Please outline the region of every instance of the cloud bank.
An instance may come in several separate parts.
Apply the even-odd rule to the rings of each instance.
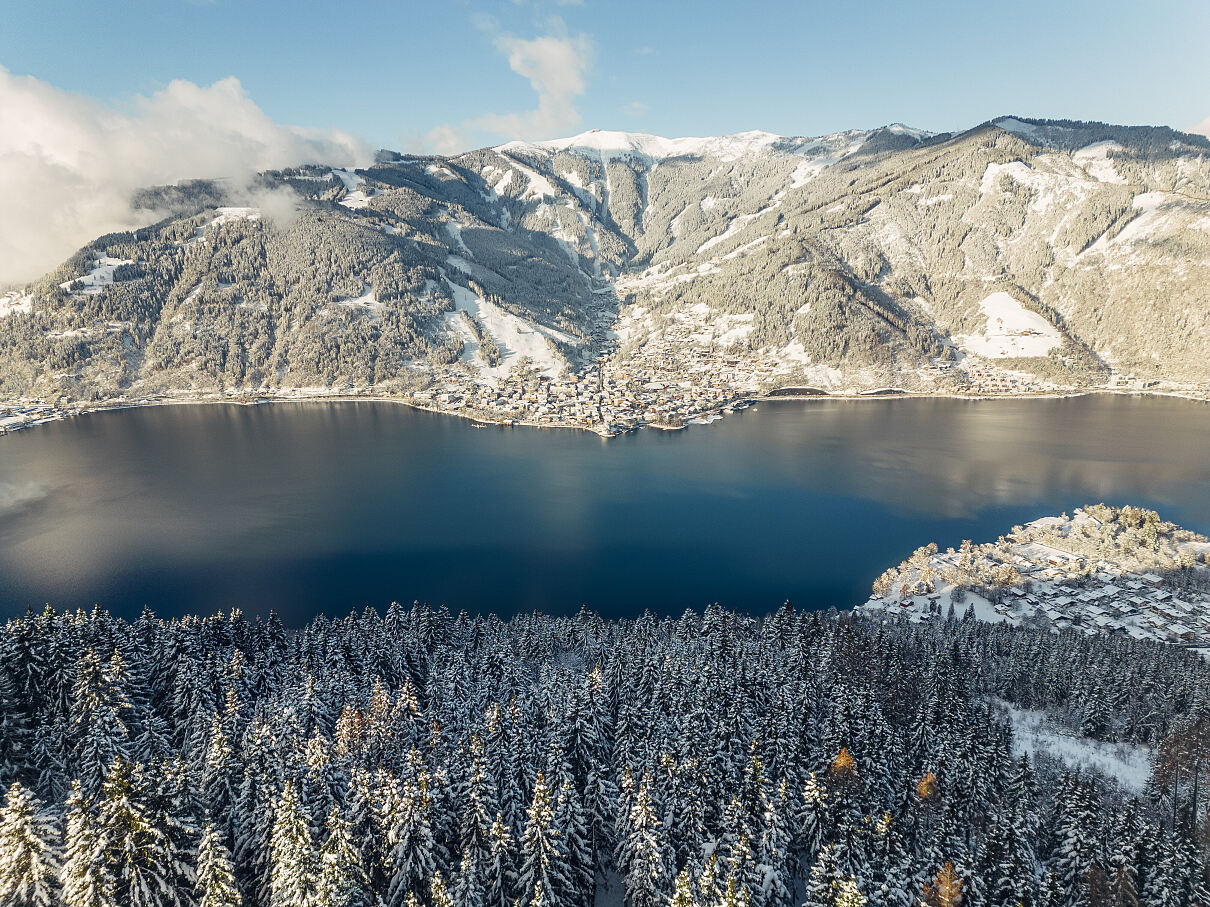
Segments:
[[[152,212],[131,210],[130,199],[135,189],[196,178],[221,177],[243,182],[260,170],[323,162],[338,165],[364,165],[373,153],[363,142],[343,132],[306,130],[274,123],[248,96],[235,77],[204,86],[177,80],[150,97],[138,97],[130,112],[120,111],[30,77],[17,77],[0,66],[0,243],[0,285],[29,281],[58,265],[79,247],[104,233],[143,225],[156,219]]]
[[[554,32],[527,40],[507,33],[494,34],[494,47],[507,58],[510,70],[528,80],[537,97],[537,108],[528,111],[485,115],[466,121],[460,125],[442,125],[429,132],[422,141],[427,150],[448,155],[469,149],[473,133],[490,133],[505,139],[535,140],[557,137],[574,130],[582,121],[575,104],[586,89],[586,78],[593,61],[594,46],[588,34],[566,35],[556,19]]]

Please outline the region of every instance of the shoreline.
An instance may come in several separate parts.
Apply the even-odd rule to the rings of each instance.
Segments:
[[[856,393],[744,394],[711,409],[700,411],[680,424],[646,422],[609,431],[589,425],[566,422],[543,422],[476,414],[429,405],[397,395],[366,392],[203,395],[108,401],[68,410],[55,410],[45,403],[28,401],[0,402],[1,407],[38,409],[28,421],[0,428],[0,437],[43,425],[98,413],[163,406],[229,404],[243,406],[255,406],[279,403],[355,402],[388,403],[407,406],[415,410],[464,419],[480,427],[562,429],[585,431],[606,439],[647,428],[671,432],[684,430],[691,425],[709,424],[742,409],[761,403],[798,402],[943,399],[977,402],[1069,399],[1098,395],[1175,398],[1210,405],[1210,397],[1198,396],[1196,391],[1102,387],[1061,391],[1009,394],[966,394],[947,392],[933,393],[882,389]]]

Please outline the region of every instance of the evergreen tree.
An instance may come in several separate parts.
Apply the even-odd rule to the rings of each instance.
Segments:
[[[114,881],[108,870],[100,838],[94,826],[94,819],[84,799],[79,783],[74,781],[67,805],[64,857],[62,872],[62,890],[64,907],[120,907],[114,893]]]
[[[113,898],[127,907],[159,907],[176,903],[181,873],[167,830],[164,811],[158,807],[153,784],[136,764],[116,758],[103,781],[96,805],[95,829],[98,848],[103,855],[113,886]]]
[[[390,859],[392,873],[387,901],[394,907],[402,907],[409,892],[426,891],[437,870],[437,844],[433,831],[431,817],[431,800],[424,782],[407,781],[402,787],[397,817],[387,839],[392,847]]]
[[[513,903],[514,892],[517,887],[517,879],[512,856],[512,838],[501,814],[497,814],[489,832],[489,858],[484,885],[484,907],[506,907]]]
[[[203,830],[197,857],[196,899],[198,907],[241,907],[242,900],[237,887],[230,854],[223,842],[219,833],[211,823],[207,823]]]
[[[338,807],[333,806],[326,822],[326,836],[319,855],[320,864],[315,907],[368,907],[370,901],[369,880],[361,864],[361,857],[353,841],[351,824],[342,817]]]
[[[544,772],[540,772],[535,782],[522,840],[520,869],[518,883],[520,907],[535,907],[567,903],[573,887],[562,839],[559,831],[554,824],[554,807],[552,793],[547,785]]]
[[[619,867],[625,875],[627,896],[635,907],[651,907],[665,898],[674,876],[674,870],[664,828],[656,813],[650,794],[651,782],[646,775],[638,786],[630,812],[627,831],[619,861]]]
[[[313,841],[293,782],[286,781],[276,813],[272,837],[272,869],[269,907],[314,907],[316,886],[316,855]]]
[[[0,812],[0,902],[9,907],[51,907],[57,900],[58,863],[56,857],[57,832],[53,821],[36,798],[18,782],[13,782],[8,791],[4,805]]]

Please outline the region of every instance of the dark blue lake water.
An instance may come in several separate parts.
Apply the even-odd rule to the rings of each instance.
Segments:
[[[673,433],[649,430],[608,440],[575,431],[489,428],[392,404],[346,403],[166,407],[91,415],[0,438],[0,616],[49,602],[58,608],[100,606],[133,617],[147,604],[163,616],[237,608],[259,614],[275,608],[289,625],[316,615],[417,600],[473,611],[574,611],[584,603],[610,617],[701,608],[713,601],[763,614],[788,599],[800,608],[847,607],[864,600],[876,575],[931,539],[946,545],[992,539],[1019,522],[1095,501],[1145,504],[1198,531],[1210,532],[1210,406],[1175,400],[1100,396],[1046,401],[871,400],[764,403],[718,422]]]

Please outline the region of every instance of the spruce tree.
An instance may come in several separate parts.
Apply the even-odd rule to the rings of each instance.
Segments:
[[[196,898],[198,907],[241,907],[242,899],[237,887],[230,854],[213,824],[207,823],[203,830],[197,856],[197,876],[195,886]]]
[[[316,887],[316,857],[314,845],[295,787],[291,781],[286,781],[276,812],[272,837],[272,868],[269,907],[313,907]]]
[[[36,798],[17,781],[9,787],[4,805],[0,812],[0,902],[9,907],[50,907],[57,902],[59,866],[56,855],[57,832],[53,821]]]
[[[333,806],[325,824],[326,836],[319,854],[320,864],[315,907],[366,907],[370,902],[369,880],[361,864],[360,854],[354,844],[351,825],[342,816],[338,807]]]
[[[424,892],[437,871],[437,844],[433,831],[431,817],[431,799],[424,783],[408,780],[401,788],[397,817],[390,832],[388,840],[392,848],[389,861],[392,871],[387,902],[394,907],[402,907],[409,892]]]
[[[83,796],[79,782],[73,781],[71,794],[67,802],[64,859],[62,870],[62,893],[64,907],[121,907],[115,898],[114,881],[108,870],[105,853],[95,827],[95,820]]]
[[[536,907],[543,904],[552,905],[565,903],[573,888],[560,831],[555,827],[553,797],[542,771],[538,773],[522,839],[520,871],[518,881],[520,907]]]

